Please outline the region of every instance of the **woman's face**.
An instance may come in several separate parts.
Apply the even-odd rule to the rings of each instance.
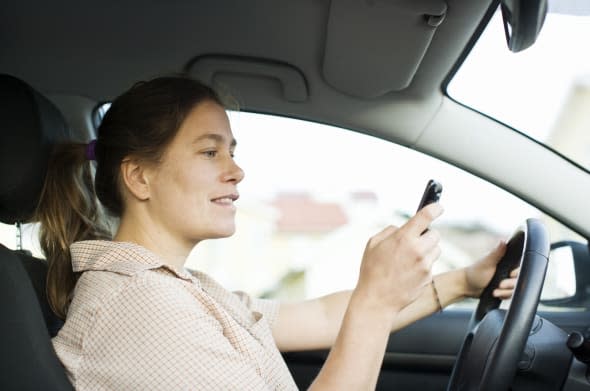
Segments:
[[[234,161],[233,156],[236,143],[225,110],[219,105],[211,101],[205,101],[196,106],[185,119],[175,137],[164,153],[160,164],[153,168],[151,173],[149,206],[151,215],[167,233],[194,245],[202,239],[225,237],[232,235],[235,230],[235,209],[234,202],[238,197],[237,184],[244,178],[244,172]]]

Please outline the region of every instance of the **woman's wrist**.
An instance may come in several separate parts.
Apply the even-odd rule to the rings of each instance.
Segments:
[[[436,288],[436,292],[438,295],[438,299],[442,308],[443,308],[453,303],[461,300],[469,296],[469,289],[466,278],[465,269],[460,269],[454,270],[433,276],[433,280]]]
[[[356,289],[352,292],[347,311],[355,316],[359,315],[361,316],[383,324],[392,324],[394,320],[399,312],[399,309],[385,305],[382,301],[370,299],[370,295],[358,289]]]
[[[468,266],[455,270],[461,273],[462,279],[461,285],[464,298],[478,298],[482,291],[477,288],[472,286],[469,282],[469,273],[474,271],[470,271],[470,267]]]

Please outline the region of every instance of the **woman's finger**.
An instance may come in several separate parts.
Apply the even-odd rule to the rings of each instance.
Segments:
[[[432,266],[436,260],[440,257],[441,253],[441,249],[437,244],[437,246],[430,250],[424,258],[424,262],[428,269],[432,269]]]
[[[493,293],[493,297],[499,298],[502,299],[507,299],[511,298],[514,291],[512,290],[514,289],[494,289]]]
[[[498,288],[503,289],[514,289],[514,288],[516,284],[516,278],[508,278],[503,280],[498,284]]]
[[[420,237],[420,249],[426,253],[431,251],[434,248],[439,245],[440,240],[441,236],[437,230],[433,229],[430,229]]]
[[[510,277],[514,277],[513,278],[518,276],[520,271],[520,267],[518,267],[514,269],[510,272]]]
[[[381,231],[369,239],[368,243],[368,247],[371,248],[378,244],[382,241],[387,237],[394,234],[399,228],[395,226],[391,225],[390,225],[386,227]]]
[[[415,237],[419,237],[425,230],[429,228],[430,224],[438,217],[443,213],[443,209],[441,205],[437,202],[428,205],[420,210],[411,218],[404,225],[401,229],[408,232],[411,236]]]

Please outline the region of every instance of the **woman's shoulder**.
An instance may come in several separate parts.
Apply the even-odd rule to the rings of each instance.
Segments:
[[[74,291],[70,312],[77,311],[86,312],[85,316],[94,317],[111,309],[121,307],[129,307],[128,311],[132,312],[139,308],[150,308],[154,309],[170,306],[190,306],[194,310],[200,309],[199,298],[201,291],[200,281],[185,270],[178,270],[166,264],[160,257],[139,245],[131,243],[98,240],[75,242],[71,247],[73,270],[81,274]]]
[[[137,303],[142,308],[158,306],[177,305],[183,302],[194,302],[196,287],[191,286],[192,282],[179,277],[165,267],[147,268],[136,268],[132,270],[127,266],[122,266],[123,273],[117,267],[97,270],[88,270],[82,273],[75,288],[72,304],[78,303],[86,307],[93,307],[95,311],[102,307],[110,308],[122,303],[126,305]]]
[[[102,240],[90,240],[76,242],[71,245],[70,249],[72,260],[72,266],[74,271],[79,273],[87,271],[107,271],[131,276],[150,269],[156,269],[165,266],[165,262],[155,254],[142,246],[133,243]]]

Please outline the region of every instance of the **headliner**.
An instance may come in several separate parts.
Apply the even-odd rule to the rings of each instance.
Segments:
[[[448,0],[446,18],[437,29],[408,87],[376,97],[361,97],[342,92],[327,82],[323,70],[326,40],[330,15],[330,2],[326,0],[263,0],[251,1],[235,0],[199,1],[182,0],[122,1],[109,0],[93,3],[74,1],[49,2],[33,0],[3,3],[0,39],[3,55],[0,59],[0,71],[20,77],[47,94],[81,95],[96,101],[108,101],[129,87],[133,82],[162,74],[185,71],[194,58],[205,55],[216,54],[264,58],[290,65],[303,74],[308,90],[308,99],[304,102],[291,102],[284,99],[278,85],[262,78],[220,74],[218,79],[232,91],[238,91],[237,96],[244,110],[267,112],[309,119],[373,133],[405,144],[416,138],[440,105],[442,97],[441,86],[464,50],[492,1]],[[394,26],[387,32],[391,35],[375,48],[384,52],[404,47],[404,42],[412,39],[413,30]],[[368,9],[374,6],[398,6],[402,8],[421,4],[426,6],[436,0],[367,0],[363,5]],[[372,74],[371,59],[367,56],[357,67],[368,66],[350,74],[351,83],[362,85],[364,76]],[[360,21],[359,34],[359,50],[370,38],[371,22]],[[393,59],[408,52],[397,49]],[[350,0],[339,0],[339,4],[350,4]],[[351,51],[356,47],[350,42]]]

